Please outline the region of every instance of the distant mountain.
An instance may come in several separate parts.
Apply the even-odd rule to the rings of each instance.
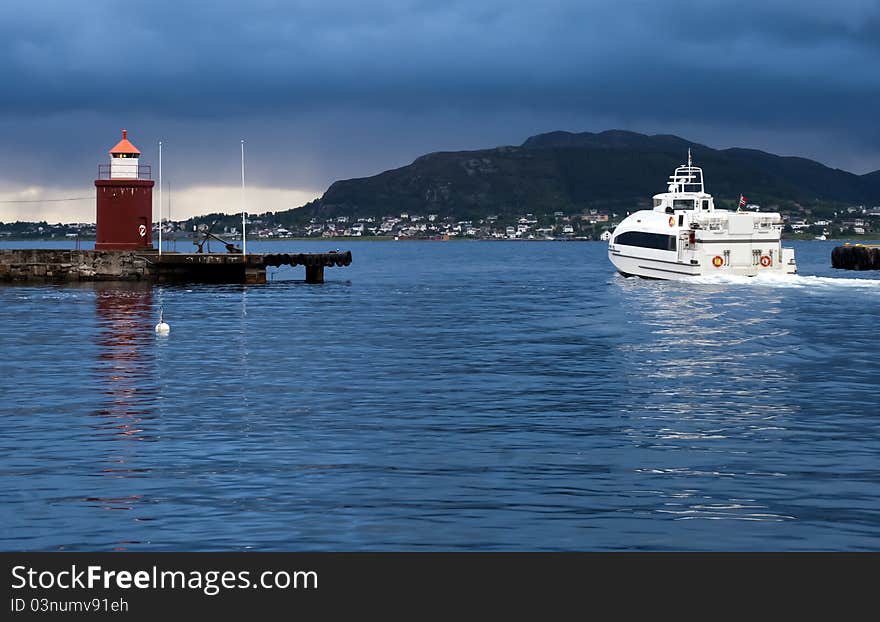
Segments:
[[[310,218],[381,216],[401,212],[447,216],[463,220],[495,215],[504,217],[527,213],[578,212],[589,208],[630,210],[649,205],[652,194],[665,191],[665,182],[675,167],[687,160],[687,149],[691,147],[695,164],[704,168],[707,190],[721,200],[733,201],[743,194],[751,201],[767,205],[790,205],[796,203],[829,209],[832,204],[880,204],[880,171],[860,176],[804,158],[779,156],[754,149],[735,148],[718,150],[672,135],[645,135],[616,129],[598,133],[553,132],[530,137],[521,145],[473,151],[429,153],[415,160],[412,164],[365,178],[336,181],[322,197],[303,207],[275,214],[282,221],[301,221]]]
[[[623,130],[610,130],[600,133],[574,133],[563,131],[558,131],[537,135],[529,138],[522,144],[522,148],[572,148],[650,150],[670,149],[679,151],[697,145],[691,142],[673,135],[655,135],[651,136]]]
[[[872,184],[874,188],[880,187],[880,170],[863,175],[862,177],[867,183]]]

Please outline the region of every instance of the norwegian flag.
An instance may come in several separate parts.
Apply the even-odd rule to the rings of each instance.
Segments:
[[[742,195],[741,194],[739,201],[739,206],[740,208],[745,207],[747,203],[747,199]]]

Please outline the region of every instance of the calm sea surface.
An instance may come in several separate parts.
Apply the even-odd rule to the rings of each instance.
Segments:
[[[829,261],[834,242],[794,243],[801,276],[784,279],[681,283],[624,279],[613,272],[603,243],[327,242],[249,243],[251,251],[325,251],[336,245],[354,251],[351,267],[327,269],[325,285],[304,285],[302,268],[281,268],[266,286],[0,286],[0,549],[11,550],[426,550],[767,550],[880,550],[880,384],[877,323],[880,316],[880,274],[833,271]],[[162,306],[172,330],[164,339],[153,333]]]

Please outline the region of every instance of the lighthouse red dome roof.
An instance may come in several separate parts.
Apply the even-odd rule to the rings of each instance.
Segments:
[[[122,132],[122,139],[108,152],[111,154],[138,154],[142,153],[127,139],[127,130],[123,129]]]

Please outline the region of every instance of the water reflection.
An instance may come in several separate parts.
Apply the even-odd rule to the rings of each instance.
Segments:
[[[785,299],[782,293],[764,289],[758,296],[721,286],[646,281],[620,278],[616,285],[624,292],[624,311],[631,326],[637,326],[641,337],[617,345],[629,389],[622,398],[629,426],[623,431],[635,449],[636,491],[641,493],[650,513],[675,519],[775,521],[793,519],[787,512],[774,511],[772,500],[761,500],[755,492],[771,489],[785,472],[756,473],[743,459],[759,447],[775,444],[799,411],[789,398],[793,379],[779,360],[790,355],[785,345],[791,340],[786,323],[780,320]]]
[[[153,411],[156,391],[152,377],[152,344],[153,294],[151,286],[137,285],[122,287],[118,284],[95,284],[95,297],[98,352],[94,372],[99,388],[99,403],[94,413],[101,421],[99,429],[110,434],[104,438],[115,442],[106,446],[106,452],[99,457],[100,473],[104,477],[119,478],[143,477],[150,469],[138,464],[137,442],[151,439],[146,429],[154,416]],[[131,510],[144,499],[142,494],[90,496],[85,501],[104,510]]]
[[[118,436],[137,438],[141,431],[140,424],[143,419],[151,414],[155,390],[150,380],[152,354],[147,337],[153,337],[148,331],[151,325],[153,297],[151,287],[133,287],[122,289],[118,284],[108,285],[96,285],[95,298],[98,331],[97,342],[99,349],[95,374],[102,386],[101,404],[94,414],[109,420],[108,425],[116,430]]]
[[[94,415],[99,418],[98,430],[103,433],[101,438],[112,442],[100,444],[104,451],[95,459],[102,482],[92,488],[94,493],[83,499],[87,505],[109,513],[132,512],[132,520],[136,523],[154,520],[142,513],[151,503],[149,497],[135,488],[134,479],[147,477],[151,470],[143,461],[141,442],[155,440],[149,433],[150,423],[155,419],[154,406],[157,394],[153,372],[154,363],[152,326],[154,322],[153,287],[145,284],[120,285],[121,284],[95,284],[95,304],[97,327],[96,343],[98,350],[93,371],[99,399]],[[128,539],[114,540],[111,548],[123,551],[142,542]]]

